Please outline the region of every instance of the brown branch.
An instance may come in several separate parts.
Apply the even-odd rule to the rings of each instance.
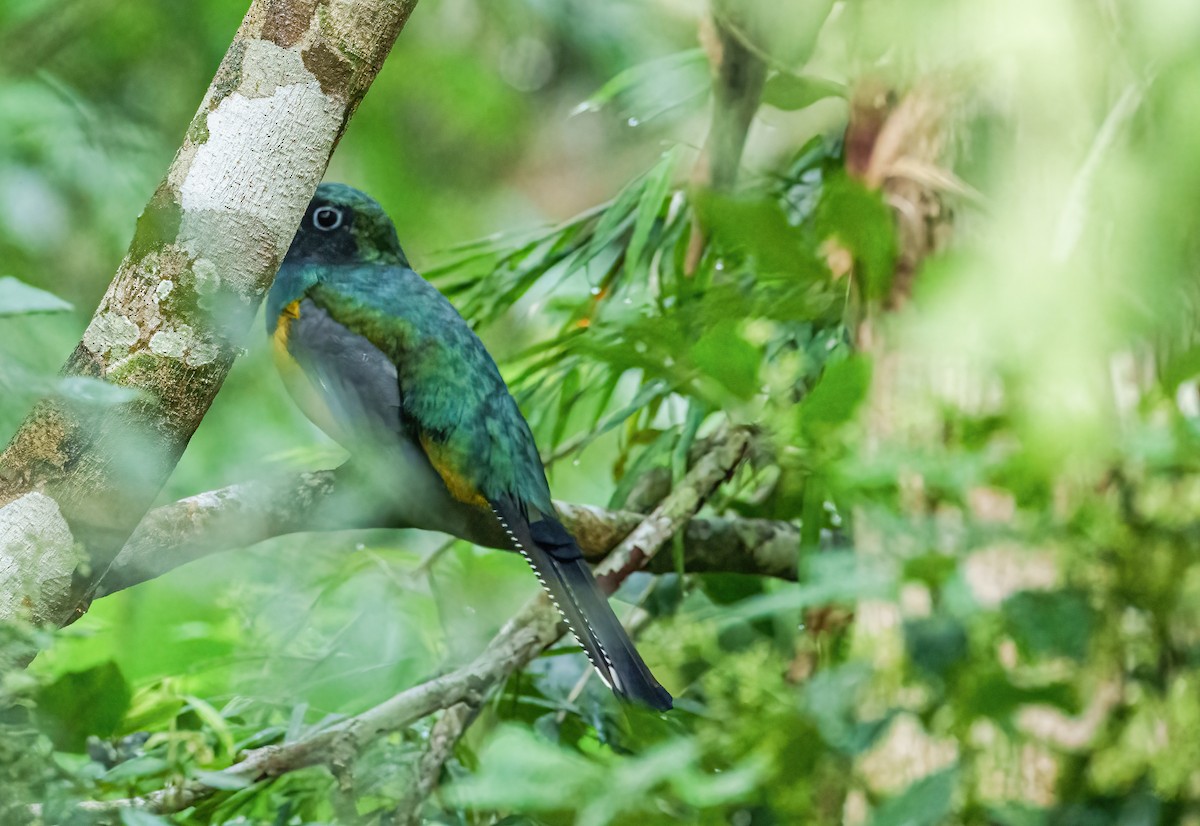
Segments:
[[[96,410],[55,398],[38,403],[0,458],[0,555],[9,574],[0,593],[0,619],[21,616],[48,623],[66,623],[86,609],[90,589],[122,547],[168,477],[222,383],[336,143],[415,5],[415,0],[346,0],[332,4],[303,0],[253,0],[167,174],[139,220],[131,246],[74,353],[63,368],[64,375],[97,378],[137,393],[133,401]],[[88,559],[77,569],[74,547],[82,547]]]
[[[724,438],[716,440],[712,450],[691,468],[680,483],[649,516],[645,517],[596,568],[597,581],[610,593],[631,573],[644,567],[652,560],[660,548],[686,524],[721,483],[725,481],[742,462],[750,446],[750,438],[744,430],[733,430]]]
[[[369,527],[407,527],[381,509],[368,520],[351,501],[364,492],[340,470],[312,472],[241,483],[194,496],[150,511],[118,556],[97,592],[106,595],[157,577],[186,563],[289,533]],[[689,571],[758,574],[790,579],[796,578],[799,534],[793,523],[761,519],[707,517],[688,520],[682,528]],[[601,560],[646,519],[643,514],[561,502],[555,502],[563,521],[579,542],[590,562]],[[671,560],[655,558],[646,566],[653,572],[673,571]]]
[[[248,546],[273,537],[303,531],[354,527],[349,523],[342,523],[332,516],[336,508],[324,506],[331,501],[338,482],[338,471],[317,471],[235,484],[224,488],[201,493],[153,510],[147,514],[116,558],[97,590],[97,596],[103,596],[160,576],[179,566],[215,553]]]
[[[314,765],[335,762],[342,767],[378,736],[401,728],[437,710],[463,705],[480,706],[495,687],[557,641],[565,631],[557,611],[542,593],[511,618],[475,661],[450,673],[404,691],[364,713],[290,743],[256,749],[245,754],[242,760],[219,773],[214,787],[198,781],[131,799],[88,803],[83,806],[94,811],[136,807],[161,812],[176,812],[195,804],[233,783],[255,782]],[[710,495],[741,464],[750,443],[743,431],[733,431],[693,467],[678,486],[615,550],[597,572],[606,588],[615,588],[639,563],[648,560],[688,521]]]
[[[422,822],[421,812],[426,801],[437,787],[443,768],[452,755],[460,739],[478,715],[480,706],[462,703],[446,709],[431,729],[416,770],[392,813],[391,822],[399,826],[416,826]]]

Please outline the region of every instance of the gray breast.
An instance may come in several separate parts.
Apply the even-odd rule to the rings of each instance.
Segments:
[[[287,350],[303,372],[283,370],[286,385],[305,414],[325,432],[349,450],[359,471],[368,477],[373,490],[392,515],[413,527],[440,531],[494,547],[501,543],[495,522],[452,497],[420,445],[413,442],[408,435],[415,431],[404,423],[396,365],[366,338],[345,327],[309,298],[300,303],[299,316],[291,320],[286,339]]]

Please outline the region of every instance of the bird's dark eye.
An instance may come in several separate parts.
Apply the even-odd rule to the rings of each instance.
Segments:
[[[319,230],[328,232],[337,229],[343,222],[343,215],[340,209],[330,206],[320,206],[313,212],[312,221],[314,227]]]

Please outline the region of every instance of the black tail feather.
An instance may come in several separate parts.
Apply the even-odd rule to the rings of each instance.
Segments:
[[[662,712],[672,708],[672,697],[652,675],[609,605],[607,598],[595,580],[577,544],[563,526],[551,517],[544,517],[530,524],[516,508],[498,504],[493,508],[514,545],[526,558],[600,677],[619,696]]]

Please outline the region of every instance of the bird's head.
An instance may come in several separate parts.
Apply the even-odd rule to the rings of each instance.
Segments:
[[[321,183],[309,205],[285,258],[285,263],[343,264],[373,261],[410,266],[398,241],[394,226],[380,205],[364,193],[347,185],[335,183]]]

